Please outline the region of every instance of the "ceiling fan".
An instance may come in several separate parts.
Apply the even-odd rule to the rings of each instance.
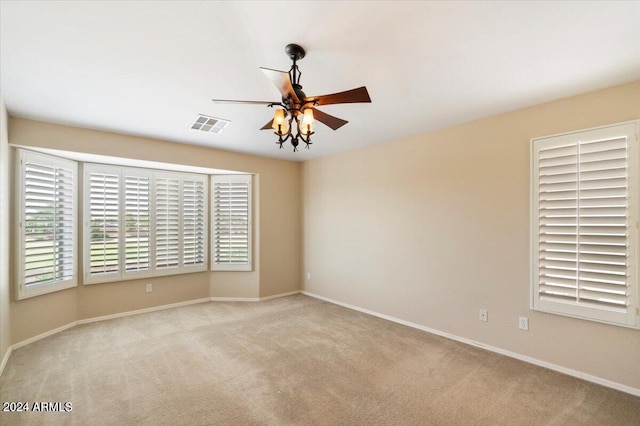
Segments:
[[[216,103],[251,104],[261,104],[270,107],[282,107],[275,110],[274,118],[259,130],[274,129],[279,139],[276,143],[282,148],[284,143],[290,140],[295,152],[301,140],[308,149],[311,144],[312,127],[314,123],[314,119],[336,130],[349,122],[321,111],[315,107],[325,105],[349,103],[370,103],[371,99],[365,86],[350,90],[321,96],[308,96],[303,92],[300,83],[301,73],[297,65],[297,61],[305,57],[305,50],[297,44],[288,44],[285,48],[285,52],[293,62],[289,72],[280,71],[261,67],[261,71],[274,83],[282,95],[281,102],[232,100],[212,99]]]

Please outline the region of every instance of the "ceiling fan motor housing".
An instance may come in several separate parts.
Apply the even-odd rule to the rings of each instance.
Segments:
[[[296,85],[293,85],[293,88],[298,98],[298,99],[302,100],[306,98],[306,94],[302,91],[302,86],[298,84],[294,84]]]

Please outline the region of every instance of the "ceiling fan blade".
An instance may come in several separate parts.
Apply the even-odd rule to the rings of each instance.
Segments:
[[[290,77],[288,72],[270,69],[261,67],[262,72],[271,80],[281,93],[283,98],[290,98],[296,103],[300,102],[293,88]]]
[[[272,105],[280,105],[280,103],[278,102],[266,101],[257,101],[235,100],[228,100],[216,99],[212,99],[212,102],[216,103],[233,104],[251,104]]]
[[[272,119],[259,130],[267,130],[272,129],[273,121],[273,119]]]
[[[311,108],[313,109],[314,118],[334,130],[336,130],[344,125],[348,123],[348,121],[341,119],[331,115],[325,113],[315,108]]]
[[[305,102],[311,102],[315,101],[317,106],[348,103],[370,103],[371,99],[365,86],[363,86],[358,88],[342,92],[331,94],[312,97],[305,98]]]

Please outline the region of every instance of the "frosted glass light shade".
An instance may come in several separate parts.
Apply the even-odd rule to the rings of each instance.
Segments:
[[[312,128],[314,123],[313,110],[310,108],[304,110],[304,113],[301,125],[301,133],[305,135],[312,132]]]
[[[273,128],[276,132],[280,129],[281,133],[286,133],[288,129],[288,124],[283,109],[276,109],[274,113],[274,117],[272,126]]]

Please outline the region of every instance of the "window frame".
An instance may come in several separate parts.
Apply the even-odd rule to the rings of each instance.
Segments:
[[[209,266],[208,263],[208,253],[209,239],[205,238],[203,246],[203,263],[200,265],[184,265],[184,212],[183,208],[184,188],[184,180],[190,180],[201,181],[204,186],[204,203],[203,205],[204,217],[203,231],[206,235],[208,230],[209,204],[208,196],[209,192],[209,182],[208,175],[174,172],[154,171],[153,175],[152,192],[152,208],[154,216],[154,225],[152,228],[154,246],[152,259],[154,276],[160,276],[207,271]],[[157,264],[156,251],[157,247],[156,234],[156,230],[157,219],[155,216],[157,212],[156,187],[156,178],[177,179],[179,196],[178,204],[180,209],[179,220],[179,234],[178,265],[175,267],[158,269]]]
[[[180,183],[181,205],[183,209],[181,216],[181,267],[185,273],[208,271],[209,252],[208,252],[210,243],[209,234],[209,176],[205,175],[189,175],[183,174]],[[201,182],[202,186],[202,220],[201,228],[203,245],[202,243],[202,264],[185,264],[185,236],[186,232],[185,217],[185,213],[184,209],[187,205],[185,199],[185,181]]]
[[[151,194],[152,178],[153,174],[150,170],[93,163],[83,163],[83,205],[82,214],[84,226],[83,231],[83,248],[82,252],[83,266],[83,284],[97,284],[110,282],[145,278],[153,276],[151,252],[154,237],[151,228],[154,216],[154,212]],[[91,243],[90,202],[90,181],[89,177],[92,172],[106,173],[118,176],[118,199],[119,203],[118,216],[118,268],[117,272],[97,275],[91,275],[91,255],[90,251]],[[123,248],[127,242],[124,232],[126,226],[125,215],[125,197],[126,177],[134,175],[149,178],[149,251],[149,269],[145,271],[126,272],[126,252]]]
[[[530,306],[532,310],[631,328],[640,329],[640,284],[637,276],[640,271],[640,251],[638,245],[640,241],[640,232],[638,231],[640,211],[640,150],[638,136],[640,129],[640,120],[625,122],[531,139],[530,215],[531,266],[530,287]],[[628,142],[626,167],[627,171],[627,213],[626,218],[627,228],[627,257],[626,270],[627,306],[625,312],[611,308],[553,300],[544,300],[540,297],[539,280],[540,259],[538,254],[541,247],[540,241],[539,190],[539,159],[540,145],[559,146],[570,143],[586,144],[590,142],[610,140],[622,136],[627,137]],[[578,262],[580,258],[580,252],[576,252]],[[581,164],[580,158],[576,158],[577,164]],[[576,209],[581,204],[576,200]],[[578,182],[584,182],[577,176]]]
[[[84,163],[83,212],[84,227],[83,248],[82,252],[84,273],[84,284],[89,285],[146,278],[208,271],[208,209],[209,205],[208,194],[208,175],[192,173],[178,172],[91,163]],[[90,251],[91,237],[89,183],[89,176],[91,172],[104,172],[119,175],[118,196],[119,202],[118,251],[119,255],[118,272],[101,275],[90,275]],[[126,208],[125,201],[127,176],[134,176],[145,177],[149,179],[149,269],[144,271],[126,271]],[[158,179],[175,179],[178,183],[178,263],[177,267],[163,268],[157,268],[157,249],[156,245],[157,231],[157,209],[156,188]],[[185,181],[194,181],[201,182],[203,186],[203,211],[202,216],[203,228],[202,264],[192,265],[184,265],[184,207],[183,202]]]
[[[122,256],[122,266],[121,268],[123,280],[128,280],[145,278],[153,276],[152,261],[152,248],[155,242],[154,235],[152,231],[152,227],[155,222],[155,210],[153,207],[152,188],[153,172],[146,169],[126,167],[121,167],[122,186],[124,189],[121,193],[121,202],[123,206],[121,213],[124,216],[121,221],[122,231],[122,238],[121,243],[124,244],[124,256]],[[148,200],[148,270],[127,271],[126,266],[126,202],[127,194],[126,190],[128,177],[147,178],[148,182],[149,193],[147,194]]]
[[[211,271],[227,271],[246,272],[253,271],[253,204],[253,175],[249,174],[240,174],[226,175],[218,174],[211,176],[211,209],[211,229],[210,233],[211,255],[210,263]],[[216,262],[216,253],[218,244],[215,227],[216,225],[216,183],[244,183],[248,185],[247,208],[247,246],[248,254],[246,263],[220,263]]]
[[[182,226],[181,203],[182,197],[181,184],[182,182],[180,173],[168,172],[153,172],[152,194],[152,209],[154,210],[155,218],[151,231],[153,235],[154,243],[152,250],[152,256],[151,261],[153,270],[155,276],[162,276],[180,274],[183,247],[181,235]],[[158,267],[158,208],[157,190],[158,184],[158,179],[171,179],[176,181],[177,185],[178,198],[177,200],[178,218],[177,253],[176,266],[162,268]]]
[[[77,286],[78,266],[78,202],[77,198],[78,178],[78,163],[75,161],[22,149],[16,147],[15,188],[17,202],[15,208],[15,230],[17,250],[15,265],[17,273],[16,282],[16,299],[20,300],[71,288]],[[26,219],[26,195],[25,180],[26,164],[31,161],[55,168],[64,168],[70,170],[72,179],[70,192],[71,204],[71,228],[70,248],[72,261],[71,272],[71,278],[47,283],[32,285],[27,285],[25,281]]]

